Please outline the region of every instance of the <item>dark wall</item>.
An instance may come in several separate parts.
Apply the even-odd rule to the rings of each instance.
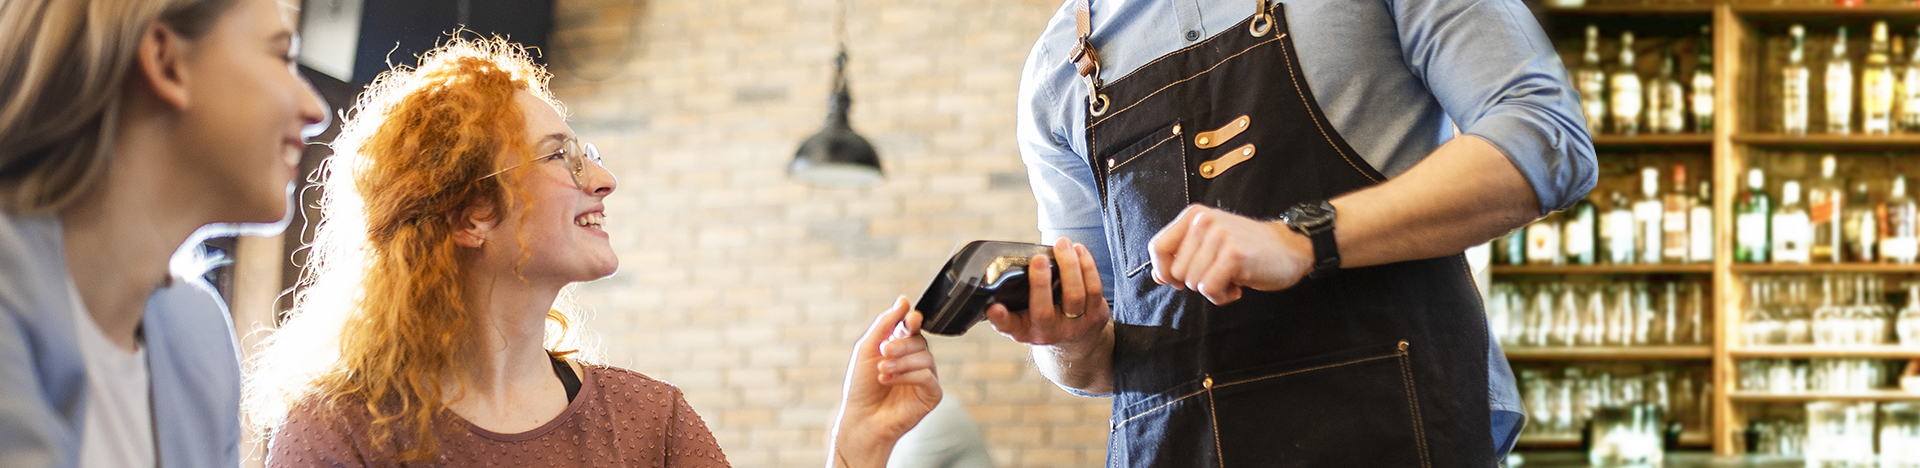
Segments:
[[[389,68],[388,63],[413,65],[418,55],[426,51],[460,27],[483,36],[499,35],[525,46],[545,49],[552,26],[553,14],[553,0],[367,0],[364,7],[352,81],[366,83]],[[544,64],[544,59],[536,56],[536,60]]]

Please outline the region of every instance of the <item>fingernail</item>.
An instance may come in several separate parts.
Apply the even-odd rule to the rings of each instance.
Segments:
[[[895,371],[898,367],[898,364],[895,362],[890,361],[882,363],[882,369],[884,372],[891,373]]]

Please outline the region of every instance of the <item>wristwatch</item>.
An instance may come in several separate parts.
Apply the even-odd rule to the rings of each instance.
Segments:
[[[1281,217],[1281,221],[1287,225],[1289,229],[1308,237],[1312,243],[1315,257],[1313,269],[1308,275],[1309,278],[1322,278],[1339,270],[1341,261],[1335,238],[1334,227],[1337,213],[1334,206],[1328,201],[1321,201],[1302,203],[1289,208]]]

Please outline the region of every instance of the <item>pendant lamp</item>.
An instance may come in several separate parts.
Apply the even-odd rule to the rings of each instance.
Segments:
[[[788,168],[789,177],[807,185],[826,188],[866,188],[880,183],[884,178],[878,156],[870,143],[851,128],[849,122],[851,100],[845,76],[847,57],[845,41],[845,0],[841,0],[836,16],[835,28],[839,43],[839,52],[834,61],[833,87],[828,102],[829,109],[824,128],[804,141],[798,149]]]

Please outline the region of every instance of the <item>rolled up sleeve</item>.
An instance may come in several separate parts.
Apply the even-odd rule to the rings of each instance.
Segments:
[[[1597,182],[1595,151],[1580,106],[1578,94],[1569,83],[1566,70],[1538,22],[1519,0],[1427,0],[1395,2],[1394,8],[1404,57],[1413,73],[1422,79],[1463,133],[1484,139],[1500,150],[1527,179],[1539,202],[1542,215],[1569,207],[1585,196]]]

